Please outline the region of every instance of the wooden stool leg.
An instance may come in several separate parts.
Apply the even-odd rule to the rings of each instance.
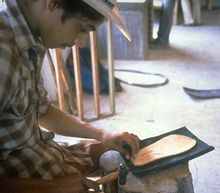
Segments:
[[[195,24],[201,24],[201,9],[200,0],[192,0],[192,4],[193,16]]]
[[[208,10],[212,10],[213,0],[207,0],[207,8]]]
[[[65,99],[64,92],[63,88],[64,89],[62,85],[64,85],[67,93],[65,93],[69,96],[67,100],[68,106],[70,111],[75,114],[76,107],[75,102],[75,98],[70,85],[71,85],[68,74],[63,58],[62,51],[59,49],[57,49],[55,53],[56,57],[56,61],[54,64],[54,62],[51,55],[49,50],[46,51],[46,56],[47,56],[50,68],[56,83],[57,89],[58,100],[59,106],[62,110],[64,110],[65,102],[64,97]],[[58,83],[58,87],[57,85]]]
[[[178,12],[179,4],[179,0],[176,0],[175,5],[173,12],[174,12],[173,15],[173,24],[176,25],[177,25],[178,21]]]
[[[55,49],[55,57],[56,55],[55,66],[56,81],[57,89],[58,99],[59,107],[61,110],[65,110],[65,104],[64,93],[64,89],[62,81],[62,69],[61,62],[62,64],[62,60],[61,56],[62,58],[61,50],[59,49]]]
[[[114,65],[113,58],[112,41],[112,24],[110,20],[108,20],[107,27],[107,42],[108,58],[108,62],[109,78],[109,85],[110,101],[110,109],[113,114],[115,113],[115,91],[114,74]]]
[[[78,47],[76,44],[72,49],[73,57],[74,73],[76,89],[77,107],[78,111],[78,115],[81,120],[83,120],[84,117],[83,112],[83,106],[82,89],[81,78],[80,67],[79,52]]]
[[[90,31],[90,43],[92,66],[92,70],[93,84],[93,88],[94,104],[96,116],[99,117],[100,115],[100,108],[99,91],[99,79],[98,68],[97,51],[96,38],[96,34],[93,30],[91,33]]]
[[[194,1],[196,0],[181,0],[182,13],[183,13],[184,24],[189,25],[194,24],[194,19],[193,15],[195,15],[194,12],[195,14],[195,10],[198,10],[196,9],[195,8],[195,3]],[[192,11],[193,8],[194,11]]]

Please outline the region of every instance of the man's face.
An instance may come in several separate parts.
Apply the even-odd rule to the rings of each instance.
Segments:
[[[100,20],[100,22],[83,19],[76,18],[74,17],[66,19],[63,23],[61,20],[61,14],[60,17],[56,17],[54,18],[48,23],[43,26],[40,31],[40,36],[46,48],[59,48],[72,47],[75,43],[79,44],[83,41],[85,42],[86,37],[87,39],[88,32],[93,31],[102,23]]]

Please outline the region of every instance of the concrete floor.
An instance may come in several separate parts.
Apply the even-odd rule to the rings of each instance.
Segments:
[[[155,72],[164,74],[169,78],[170,82],[165,86],[154,88],[140,88],[122,84],[124,91],[116,94],[116,115],[105,119],[101,119],[97,121],[90,122],[95,126],[117,131],[127,131],[135,133],[142,139],[161,134],[185,126],[198,137],[207,143],[214,146],[216,150],[190,161],[190,169],[192,173],[195,193],[220,193],[220,146],[219,142],[220,136],[220,127],[218,122],[220,119],[220,99],[200,100],[193,99],[183,92],[182,86],[185,86],[193,88],[206,89],[220,88],[220,28],[220,9],[209,11],[203,11],[203,25],[192,27],[174,26],[170,38],[171,44],[171,48],[160,50],[149,50],[149,57],[147,61],[116,61],[115,66],[118,68],[141,70],[148,72]],[[92,100],[91,96],[85,96],[85,113],[90,113],[92,109]],[[108,96],[101,96],[102,111],[108,111]],[[152,81],[148,77],[147,82]],[[157,26],[155,24],[155,31]]]

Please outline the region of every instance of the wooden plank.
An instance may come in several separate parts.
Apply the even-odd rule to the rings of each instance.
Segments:
[[[121,60],[144,60],[148,58],[149,52],[148,30],[150,24],[148,23],[149,19],[148,17],[149,15],[148,10],[149,12],[149,6],[153,6],[152,5],[151,1],[144,1],[137,3],[136,2],[127,0],[127,2],[118,2],[118,5],[125,24],[130,32],[132,38],[132,42],[129,42],[120,32],[114,25],[113,28],[113,38],[112,43],[114,47],[113,51],[114,53],[114,59]],[[98,48],[99,58],[104,60],[107,58],[106,41],[102,41],[107,39],[106,34],[106,27],[107,26],[103,25],[97,29],[97,36]]]
[[[117,171],[113,172],[109,174],[107,174],[107,175],[100,178],[101,179],[96,180],[97,183],[101,185],[112,182],[113,181],[117,179],[119,175],[119,173],[120,172]]]

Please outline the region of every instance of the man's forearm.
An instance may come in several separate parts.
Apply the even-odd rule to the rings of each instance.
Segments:
[[[51,130],[58,134],[68,136],[86,138],[90,138],[98,140],[101,140],[103,133],[104,132],[100,129],[95,128],[91,125],[87,123],[81,121],[75,117],[72,116],[62,111],[56,107],[52,105],[50,105],[46,114],[40,118],[40,125],[46,129]]]

